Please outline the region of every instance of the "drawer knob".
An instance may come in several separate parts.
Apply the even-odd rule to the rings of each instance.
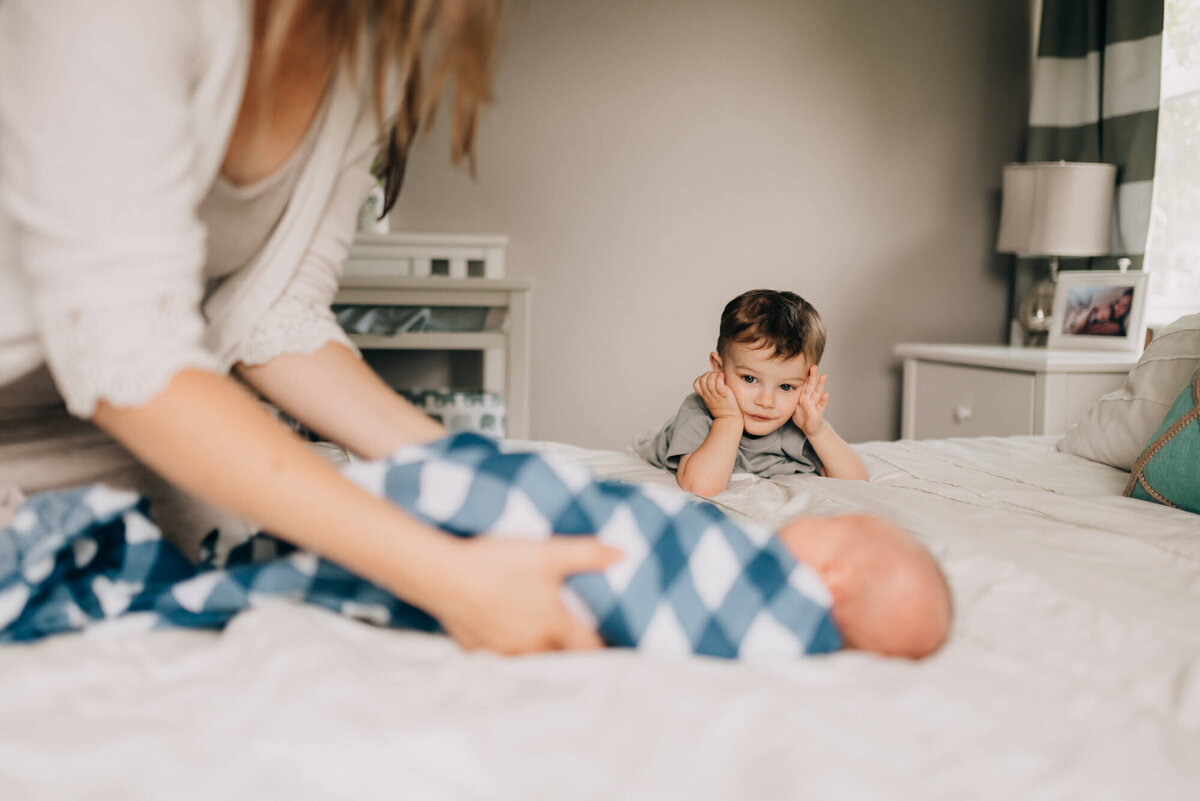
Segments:
[[[969,405],[965,404],[960,404],[955,407],[953,416],[956,423],[964,423],[972,417],[973,411]]]

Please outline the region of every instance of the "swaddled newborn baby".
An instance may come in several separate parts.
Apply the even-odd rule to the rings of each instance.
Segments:
[[[698,502],[679,490],[599,479],[577,464],[548,455],[503,452],[494,441],[472,434],[457,434],[427,445],[405,448],[385,460],[348,466],[345,474],[367,489],[456,536],[591,535],[622,550],[623,558],[602,572],[568,576],[562,592],[571,609],[594,625],[606,644],[657,653],[702,654],[727,658],[784,658],[851,647],[888,655],[920,657],[936,651],[947,635],[951,599],[939,568],[927,552],[895,525],[872,517],[798,518],[776,535],[749,521],[736,521],[708,502]],[[138,495],[96,486],[37,494],[20,506],[9,525],[0,529],[0,640],[26,640],[86,627],[117,616],[136,626],[218,627],[264,598],[293,598],[382,625],[436,631],[439,624],[429,615],[336,565],[262,533],[227,550],[215,531],[206,542],[204,561],[195,567],[162,538]]]
[[[751,522],[737,522],[710,503],[698,502],[678,490],[599,479],[579,465],[550,455],[502,452],[494,441],[462,432],[425,446],[407,447],[386,460],[350,466],[346,475],[369,491],[384,496],[426,521],[459,536],[508,536],[591,535],[622,550],[625,558],[602,573],[573,575],[566,581],[565,598],[574,612],[594,624],[607,644],[660,653],[696,653],[729,658],[784,657],[854,648],[886,655],[919,658],[935,652],[947,637],[951,614],[950,592],[937,564],[924,548],[897,526],[875,517],[797,518],[775,535]]]

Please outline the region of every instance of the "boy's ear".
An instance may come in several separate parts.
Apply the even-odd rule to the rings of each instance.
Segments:
[[[722,361],[720,356],[716,351],[710,352],[710,366],[713,371],[722,371]]]

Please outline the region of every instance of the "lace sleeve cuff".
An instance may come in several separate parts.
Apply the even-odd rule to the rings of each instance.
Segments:
[[[46,358],[69,412],[81,418],[92,417],[101,399],[117,407],[141,407],[163,390],[178,371],[190,367],[216,372],[219,368],[215,357],[200,346],[204,326],[194,298],[186,294],[167,293],[160,296],[87,307],[76,307],[40,315],[40,331]]]
[[[283,354],[310,354],[330,342],[342,344],[357,355],[359,351],[336,321],[329,307],[317,307],[296,298],[286,296],[274,305],[235,349],[231,362],[252,365],[263,364]]]

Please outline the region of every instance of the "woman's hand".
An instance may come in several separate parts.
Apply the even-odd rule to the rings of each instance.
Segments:
[[[726,385],[723,374],[718,371],[709,371],[697,377],[693,384],[694,391],[699,394],[714,419],[725,418],[734,418],[741,422],[742,414],[731,389]]]
[[[454,576],[427,611],[438,619],[449,635],[467,650],[486,649],[509,655],[551,650],[576,650],[602,648],[603,642],[594,630],[569,612],[559,596],[563,581],[568,575],[602,570],[620,560],[621,552],[590,537],[554,537],[548,541],[484,538],[457,540],[452,565]]]

